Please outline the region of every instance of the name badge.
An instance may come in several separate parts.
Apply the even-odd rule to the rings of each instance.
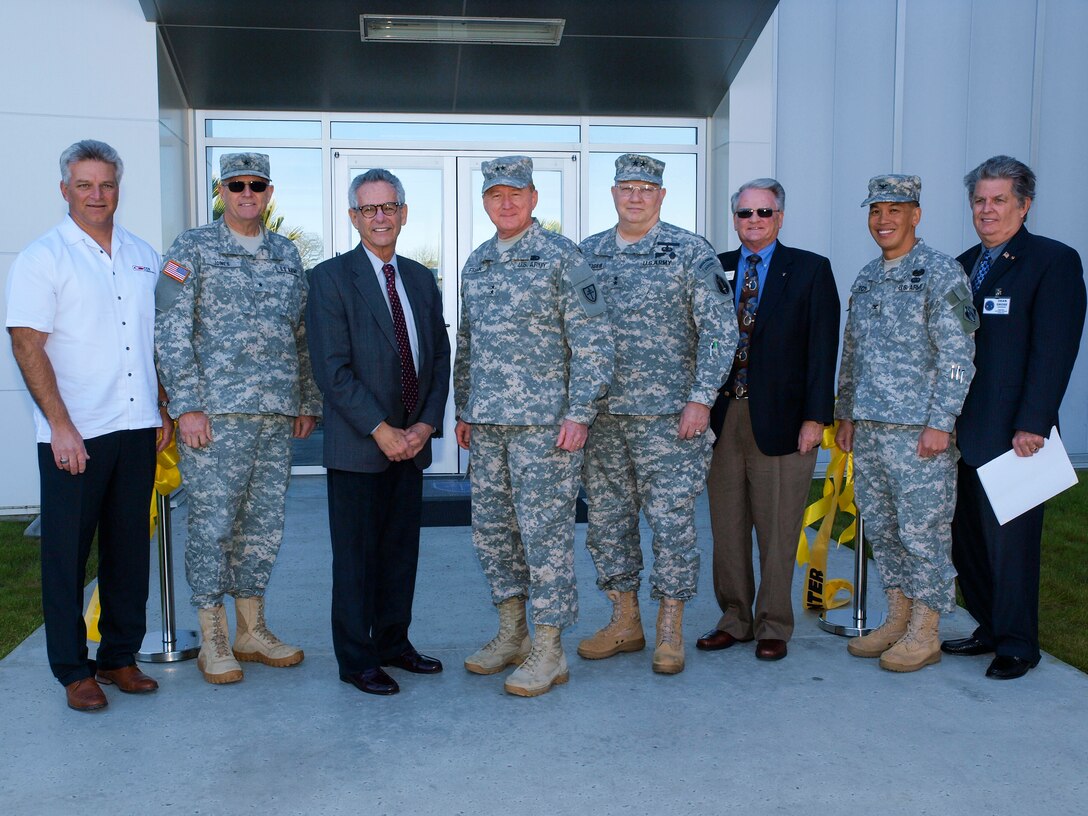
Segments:
[[[988,315],[1006,315],[1010,314],[1010,308],[1011,298],[985,298],[983,304],[983,314]]]

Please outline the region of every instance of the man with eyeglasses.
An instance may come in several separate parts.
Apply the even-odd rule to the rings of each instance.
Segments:
[[[349,215],[361,239],[355,249],[319,264],[312,272],[307,314],[308,339],[316,381],[324,396],[324,465],[327,470],[329,523],[333,556],[332,637],[341,679],[366,693],[391,696],[400,686],[381,667],[393,666],[418,675],[442,672],[442,662],[419,653],[408,639],[418,559],[423,471],[431,462],[431,438],[440,433],[449,386],[450,350],[436,278],[426,267],[396,253],[397,239],[409,215],[403,185],[393,173],[377,167],[355,177],[348,190]]]
[[[457,443],[471,453],[473,542],[499,615],[499,634],[464,661],[467,671],[487,675],[518,665],[503,686],[508,694],[535,697],[568,680],[568,665],[560,641],[561,631],[578,619],[573,550],[575,515],[584,443],[596,413],[595,401],[604,394],[612,374],[613,343],[596,279],[573,241],[544,229],[532,215],[538,200],[529,156],[506,156],[482,163],[484,208],[497,234],[474,250],[462,270],[461,306],[454,377]],[[530,605],[535,637],[530,642],[525,613],[526,599]]]
[[[694,521],[695,499],[704,487],[713,438],[708,432],[709,412],[734,355],[739,333],[732,311],[732,291],[714,251],[704,238],[660,220],[664,163],[648,155],[624,154],[617,159],[612,194],[619,221],[615,227],[588,238],[580,245],[597,277],[614,335],[615,373],[606,399],[601,400],[586,448],[584,479],[589,511],[586,543],[596,566],[599,585],[613,605],[611,621],[578,645],[581,657],[595,660],[644,649],[645,641],[638,604],[642,555],[639,532],[639,511],[644,513],[653,533],[654,568],[651,577],[651,598],[659,602],[653,672],[676,674],[684,669],[682,622],[684,604],[696,595],[700,561]]]
[[[84,713],[109,705],[99,683],[114,685],[125,694],[154,692],[159,684],[136,667],[135,658],[144,638],[150,552],[147,514],[153,488],[156,448],[163,451],[173,436],[173,423],[162,407],[153,362],[154,287],[161,258],[150,245],[115,223],[123,164],[115,148],[90,138],[71,145],[60,154],[60,192],[69,207],[64,220],[15,257],[8,277],[6,322],[14,356],[33,399],[41,493],[41,595],[48,662],[55,677],[65,688],[68,707]],[[83,609],[86,564],[96,530],[98,535],[101,640],[94,660],[89,659]]]
[[[223,218],[182,233],[167,251],[156,290],[156,351],[160,376],[170,398],[171,415],[177,419],[181,469],[188,496],[188,530],[185,555],[186,571],[204,640],[196,663],[207,683],[220,684],[242,680],[241,660],[281,667],[299,664],[305,656],[301,648],[284,643],[266,627],[264,596],[283,536],[286,491],[290,475],[291,437],[306,438],[313,430],[322,403],[312,375],[303,318],[308,286],[299,255],[291,241],[267,229],[262,220],[273,193],[266,153],[234,153],[221,156],[219,194],[224,206]],[[223,600],[225,594],[236,598],[236,638],[231,646]]]
[[[717,440],[707,480],[714,545],[714,589],[722,614],[716,626],[696,641],[697,649],[713,651],[756,639],[756,658],[775,661],[786,656],[794,622],[791,592],[797,540],[825,425],[832,423],[841,303],[829,259],[787,246],[777,239],[784,220],[785,190],[775,179],[761,178],[742,184],[732,197],[733,225],[742,247],[718,256],[729,278],[735,281],[735,307],[741,338],[730,373],[712,410],[711,425]],[[759,551],[759,588],[756,592],[752,555],[753,526]]]
[[[887,597],[888,614],[882,626],[847,643],[850,655],[878,659],[882,669],[898,672],[914,672],[940,661],[939,617],[955,610],[954,572],[950,552],[958,453],[950,438],[973,376],[974,334],[980,323],[963,269],[955,259],[929,248],[915,233],[921,217],[919,177],[895,174],[872,177],[862,207],[868,207],[868,227],[882,254],[863,268],[852,286],[839,375],[836,444],[844,451],[853,452],[856,500]]]

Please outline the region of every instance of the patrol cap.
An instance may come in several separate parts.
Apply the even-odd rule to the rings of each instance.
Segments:
[[[492,187],[501,185],[521,189],[531,186],[532,182],[533,161],[530,157],[518,155],[506,156],[483,162],[481,166],[484,181],[482,192],[486,192]]]
[[[220,182],[239,176],[256,176],[271,181],[269,155],[255,152],[231,153],[222,155],[220,162]]]
[[[860,204],[864,207],[876,202],[907,202],[920,203],[921,178],[915,175],[888,174],[876,176],[871,178],[868,185],[869,196]]]
[[[628,153],[618,157],[615,162],[616,172],[614,181],[618,183],[624,181],[643,181],[659,185],[663,185],[663,174],[665,163],[647,155]]]

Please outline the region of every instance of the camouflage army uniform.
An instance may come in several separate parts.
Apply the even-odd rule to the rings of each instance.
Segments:
[[[574,519],[582,452],[568,453],[555,445],[563,420],[592,424],[595,414],[594,401],[604,393],[612,372],[612,340],[594,277],[575,245],[566,238],[543,229],[535,219],[529,229],[508,251],[499,250],[495,236],[472,252],[462,271],[461,308],[454,375],[457,418],[472,425],[470,470],[473,499],[473,541],[496,605],[512,597],[529,597],[533,623],[565,628],[577,619],[577,599],[573,562]]]
[[[710,406],[730,369],[738,337],[731,290],[712,248],[702,237],[660,221],[636,243],[618,248],[615,227],[586,239],[581,246],[607,304],[615,346],[615,374],[586,445],[584,479],[589,505],[587,545],[598,571],[598,586],[603,590],[638,591],[642,561],[639,533],[639,510],[644,511],[653,534],[654,565],[651,597],[687,600],[696,595],[699,561],[694,521],[694,501],[704,486],[711,453],[710,434],[685,440],[678,437],[680,413],[689,401]]]
[[[171,399],[172,416],[198,410],[208,414],[214,441],[202,450],[178,443],[189,504],[186,571],[195,607],[219,605],[224,593],[238,597],[263,596],[280,545],[284,521],[284,499],[290,473],[290,444],[294,416],[320,414],[320,396],[314,384],[302,317],[308,288],[297,250],[287,238],[266,231],[255,256],[240,248],[223,220],[183,232],[165,254],[166,263],[156,290],[156,351],[160,379]]]
[[[925,427],[952,433],[973,375],[974,332],[979,320],[970,304],[969,283],[959,263],[919,241],[895,268],[885,273],[881,257],[863,267],[852,287],[840,372],[836,418],[855,421],[854,454],[857,503],[886,590],[896,588],[934,610],[947,614],[955,609],[950,529],[954,507],[957,451],[954,443],[936,457],[920,458],[917,453],[918,438]]]

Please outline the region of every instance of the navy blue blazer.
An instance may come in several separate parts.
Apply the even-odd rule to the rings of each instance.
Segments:
[[[982,324],[976,333],[975,374],[956,426],[957,441],[964,463],[975,468],[1011,449],[1014,432],[1020,430],[1046,437],[1058,422],[1059,410],[1079,348],[1085,317],[1086,293],[1081,260],[1077,252],[1063,243],[1032,234],[1023,226],[1008,242],[1002,255],[995,260],[974,300]],[[981,252],[979,243],[957,258],[970,274]],[[1008,298],[1008,314],[1000,314],[993,299]]]
[[[756,444],[764,455],[777,456],[796,452],[799,431],[803,421],[812,420],[829,424],[833,419],[841,308],[835,280],[829,259],[811,252],[789,247],[779,242],[774,250],[759,303],[751,344],[748,373],[750,415]],[[719,434],[731,397],[725,396],[726,382],[711,412],[711,428]],[[725,270],[737,270],[740,249],[718,255]],[[743,283],[734,277],[734,287]]]
[[[419,263],[397,255],[397,264],[417,330],[419,365],[419,401],[414,413],[406,417],[401,399],[400,358],[391,315],[369,257],[360,243],[350,252],[323,262],[312,270],[306,322],[314,378],[324,397],[324,440],[323,463],[326,468],[357,472],[382,472],[391,464],[370,434],[383,421],[403,429],[419,421],[432,425],[440,437],[450,378],[450,348],[442,311],[442,298],[432,273]],[[422,471],[432,462],[430,441],[413,460]]]

